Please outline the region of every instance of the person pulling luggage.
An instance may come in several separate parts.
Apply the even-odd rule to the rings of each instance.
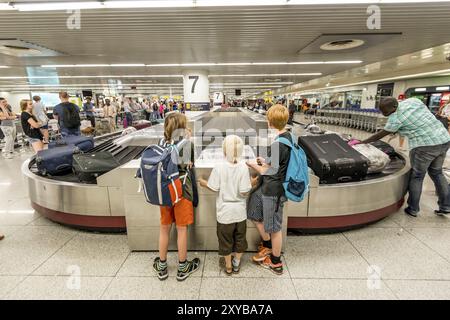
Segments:
[[[407,99],[399,103],[394,97],[384,97],[380,103],[380,109],[383,115],[389,118],[384,129],[360,143],[370,143],[381,139],[393,133],[397,133],[408,138],[410,151],[411,174],[408,189],[409,194],[408,203],[408,207],[403,211],[407,214],[416,218],[420,210],[420,201],[424,179],[427,171],[435,186],[438,196],[438,203],[439,209],[434,211],[438,215],[442,215],[450,213],[449,185],[443,173],[443,164],[448,150],[450,146],[450,134],[438,119],[434,116],[423,102],[415,98]]]

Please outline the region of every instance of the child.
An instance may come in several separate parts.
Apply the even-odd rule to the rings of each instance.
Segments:
[[[264,158],[258,157],[256,163],[246,163],[252,168],[256,170],[261,176],[262,181],[260,187],[251,194],[248,207],[248,218],[254,222],[263,240],[258,249],[258,253],[252,258],[253,262],[257,263],[263,267],[269,269],[279,276],[283,273],[283,264],[281,260],[283,205],[286,200],[283,184],[285,180],[290,157],[290,148],[276,141],[270,147],[268,156],[272,158],[271,162],[266,161]],[[267,115],[269,128],[276,130],[277,136],[286,138],[292,142],[291,134],[285,128],[289,118],[289,113],[287,108],[279,104],[271,107],[268,111]]]
[[[199,178],[200,185],[218,193],[216,202],[217,220],[217,233],[219,244],[219,255],[225,258],[226,275],[231,275],[240,271],[240,262],[242,255],[247,248],[246,233],[246,195],[251,189],[251,185],[250,176],[248,168],[243,161],[240,161],[243,153],[244,143],[240,137],[233,135],[228,135],[223,142],[223,150],[226,160],[216,165],[211,174],[208,181]],[[237,253],[234,257],[230,254]]]
[[[176,224],[178,240],[177,238],[179,264],[178,267],[177,280],[182,281],[189,277],[191,274],[199,269],[200,261],[197,257],[189,262],[187,259],[187,226],[193,224],[194,220],[194,211],[192,199],[192,183],[191,179],[186,179],[186,183],[183,184],[183,192],[181,201],[177,202],[173,207],[161,207],[161,221],[159,243],[159,254],[161,255],[154,260],[153,268],[160,280],[164,280],[168,278],[167,260],[167,256],[169,241],[169,237],[172,224]],[[185,116],[179,113],[172,113],[166,117],[164,125],[164,137],[160,143],[161,146],[166,147],[177,143],[187,136],[189,136],[187,126],[187,120]],[[186,175],[193,164],[193,152],[191,147],[190,161],[184,161],[183,152],[179,153],[179,163],[178,167],[180,176]],[[182,151],[187,149],[184,147]]]

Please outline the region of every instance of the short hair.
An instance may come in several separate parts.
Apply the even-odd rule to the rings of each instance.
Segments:
[[[5,101],[6,99],[2,97],[0,97],[0,101]]]
[[[32,100],[26,99],[22,99],[20,102],[20,108],[22,112],[24,112],[28,106],[28,103]]]
[[[59,95],[60,98],[63,99],[69,99],[70,97],[70,95],[66,92],[60,92]]]
[[[385,109],[391,109],[389,110],[396,109],[398,106],[398,101],[394,97],[388,96],[390,97],[382,97],[380,101],[380,109],[384,108]]]
[[[280,130],[284,129],[289,119],[289,114],[288,109],[284,106],[280,104],[276,104],[269,108],[268,112],[267,113],[267,118],[269,122],[270,125],[279,130]]]
[[[236,135],[228,135],[224,140],[222,146],[223,152],[228,162],[236,164],[242,156],[244,147],[244,144],[242,139]]]
[[[33,96],[32,98],[35,102],[39,102],[41,99],[41,97],[36,95],[37,96]]]

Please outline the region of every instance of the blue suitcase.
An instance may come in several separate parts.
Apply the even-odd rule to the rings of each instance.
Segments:
[[[41,175],[63,175],[72,172],[73,160],[73,153],[79,153],[80,151],[77,147],[73,146],[62,146],[57,148],[44,150],[38,152],[36,158],[36,163],[38,170]]]
[[[49,149],[53,149],[59,147],[72,146],[76,146],[80,151],[85,152],[90,151],[93,147],[94,149],[94,141],[92,137],[76,136],[68,136],[58,140],[49,143],[48,147]]]

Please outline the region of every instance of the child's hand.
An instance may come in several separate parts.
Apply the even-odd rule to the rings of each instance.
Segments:
[[[208,183],[205,179],[201,178],[199,179],[198,180],[198,181],[201,187],[207,187]]]

